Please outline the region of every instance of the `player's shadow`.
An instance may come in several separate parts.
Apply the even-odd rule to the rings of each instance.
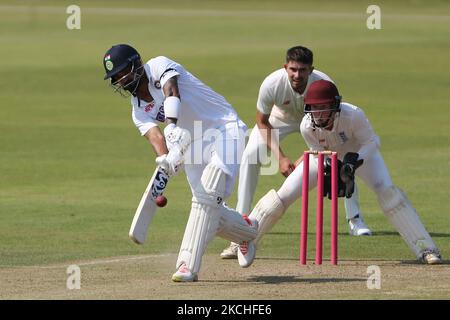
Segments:
[[[294,283],[305,283],[309,284],[330,283],[338,283],[343,282],[341,283],[354,282],[365,282],[368,280],[364,278],[302,278],[295,276],[254,276],[248,278],[248,281],[253,282],[260,282],[266,284],[271,284]]]
[[[296,276],[251,276],[246,279],[238,280],[215,280],[203,279],[196,283],[197,286],[203,283],[207,284],[214,283],[218,284],[222,283],[226,284],[235,283],[247,283],[251,282],[256,283],[272,284],[295,283],[315,284],[326,283],[336,283],[359,282],[365,282],[368,280],[365,278],[303,278]]]

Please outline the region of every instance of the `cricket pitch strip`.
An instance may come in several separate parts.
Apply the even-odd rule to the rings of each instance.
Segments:
[[[198,283],[173,283],[170,278],[175,270],[176,254],[155,255],[127,256],[44,266],[0,267],[0,299],[137,299],[164,300],[168,299],[193,300],[238,299],[255,300],[357,299],[448,299],[450,272],[447,261],[442,265],[431,266],[419,264],[413,261],[385,261],[373,260],[369,261],[349,260],[340,261],[338,266],[332,266],[328,260],[322,266],[314,266],[310,260],[306,266],[299,266],[298,259],[259,257],[249,269],[243,269],[239,267],[237,260],[222,260],[218,255],[208,254],[204,256]],[[67,269],[71,264],[79,267],[79,289],[69,289]]]

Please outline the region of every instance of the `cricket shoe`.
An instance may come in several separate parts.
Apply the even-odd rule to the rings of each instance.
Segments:
[[[253,262],[256,254],[256,245],[255,247],[254,241],[244,241],[243,243],[239,245],[238,252],[238,260],[239,264],[241,267],[246,268],[250,266]]]
[[[246,268],[250,266],[253,262],[255,258],[256,254],[256,246],[254,241],[250,241],[245,241],[240,244],[239,244],[237,253],[239,265],[244,268]],[[247,216],[243,215],[244,219],[254,228],[258,231],[258,222],[255,220],[250,220]]]
[[[238,252],[239,244],[232,242],[231,242],[229,246],[230,247],[225,248],[220,255],[221,258],[224,259],[237,259],[238,257]]]
[[[422,253],[422,258],[419,260],[423,263],[432,265],[437,264],[442,264],[442,260],[441,255],[437,252],[433,250],[427,250]]]
[[[179,267],[178,271],[174,273],[172,277],[172,281],[177,282],[193,282],[198,281],[198,277],[196,273],[192,273],[185,263],[184,263]]]
[[[359,214],[352,218],[353,219],[348,220],[349,226],[349,234],[353,236],[368,236],[373,235],[371,231],[365,223],[363,219],[361,219],[359,215]]]

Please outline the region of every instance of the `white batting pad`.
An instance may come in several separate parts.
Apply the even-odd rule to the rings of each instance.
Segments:
[[[270,230],[276,223],[281,217],[285,211],[285,208],[281,200],[276,191],[273,189],[260,199],[251,213],[249,217],[251,219],[256,219],[259,225],[258,234],[255,240],[256,243],[258,243],[262,236]]]
[[[223,204],[220,208],[221,215],[220,219],[218,235],[223,238],[231,241],[236,243],[240,243],[244,241],[249,241],[253,240],[257,236],[258,232],[256,221],[252,221],[252,226],[236,211],[230,208]]]
[[[178,268],[182,263],[186,263],[191,272],[197,273],[199,271],[203,254],[208,244],[216,234],[219,226],[220,214],[219,206],[221,206],[225,192],[226,184],[226,176],[224,172],[216,166],[209,164],[205,168],[202,174],[201,183],[194,187],[191,210],[181,246],[176,268]]]
[[[378,200],[381,207],[389,220],[399,233],[418,259],[422,258],[423,252],[427,250],[438,252],[437,247],[426,230],[416,212],[416,211],[402,190],[394,186],[390,186],[378,194]]]

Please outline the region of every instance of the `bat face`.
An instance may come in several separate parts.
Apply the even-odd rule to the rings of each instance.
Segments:
[[[147,236],[149,226],[152,220],[157,208],[155,201],[156,198],[163,193],[168,183],[169,177],[165,171],[159,166],[155,170],[155,171],[142,197],[138,207],[135,213],[129,233],[129,238],[138,244],[143,244]]]

